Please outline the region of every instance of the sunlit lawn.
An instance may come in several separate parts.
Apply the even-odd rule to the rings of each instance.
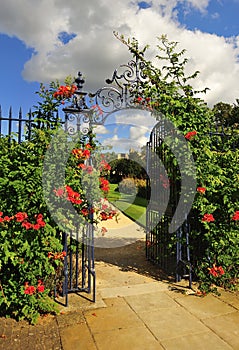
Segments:
[[[147,200],[138,196],[121,193],[120,192],[114,190],[119,186],[116,184],[110,184],[110,190],[108,194],[108,200],[126,215],[136,222],[144,226],[146,226],[146,214]]]

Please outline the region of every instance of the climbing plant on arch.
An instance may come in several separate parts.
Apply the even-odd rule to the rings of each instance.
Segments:
[[[147,56],[147,46],[142,50],[138,50],[138,42],[134,40],[127,40],[115,32],[116,37],[133,53],[140,56],[145,65],[144,74],[147,78],[141,85],[142,92],[139,102],[150,105],[156,112],[161,113],[177,127],[185,137],[193,154],[197,170],[197,186],[195,199],[188,220],[190,225],[190,215],[192,219],[190,231],[190,240],[193,268],[195,274],[200,284],[201,294],[217,290],[217,286],[238,290],[239,252],[239,169],[239,135],[236,129],[216,124],[213,112],[201,97],[208,90],[197,91],[193,90],[193,81],[199,74],[198,70],[187,77],[186,72],[187,58],[184,57],[185,50],[177,51],[177,43],[169,41],[166,35],[159,38],[158,53],[153,63]]]

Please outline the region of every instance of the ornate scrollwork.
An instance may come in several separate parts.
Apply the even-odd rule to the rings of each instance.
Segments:
[[[66,113],[65,116],[65,131],[71,136],[75,135],[78,133],[87,134],[91,129],[92,122],[90,114],[82,112],[76,113],[72,112],[74,113]]]
[[[133,59],[126,64],[120,65],[119,69],[114,71],[111,79],[106,79],[106,83],[112,86],[102,87],[94,93],[81,92],[85,81],[82,78],[82,74],[79,72],[75,81],[77,85],[77,89],[72,99],[72,103],[68,108],[64,109],[65,113],[75,115],[80,124],[82,121],[85,125],[85,120],[88,118],[89,123],[98,125],[103,124],[108,115],[113,112],[128,107],[135,107],[135,91],[140,95],[142,92],[142,84],[148,79],[145,73],[146,63],[136,55],[135,60]],[[97,109],[93,109],[96,107],[97,105]]]
[[[106,82],[108,84],[113,84],[115,83],[119,88],[124,89],[125,85],[131,86],[132,84],[136,85],[145,82],[147,78],[144,72],[145,67],[146,69],[146,64],[144,61],[140,60],[136,57],[136,59],[134,60],[129,61],[128,64],[124,64],[119,66],[119,72],[115,70],[111,79],[107,79]],[[123,70],[122,74],[120,71]]]

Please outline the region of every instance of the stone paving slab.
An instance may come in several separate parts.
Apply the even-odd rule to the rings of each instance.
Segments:
[[[101,288],[99,291],[102,297],[102,298],[123,297],[129,296],[132,295],[142,295],[146,293],[164,291],[168,289],[168,287],[165,283],[161,282],[152,282],[145,284],[141,284],[131,285],[119,287],[105,288]]]
[[[185,308],[187,308],[194,315],[198,318],[202,320],[211,317],[220,316],[218,315],[223,315],[234,312],[235,308],[218,299],[212,295],[208,295],[205,297],[201,298],[193,296],[186,296],[183,298],[176,299],[177,302]]]
[[[221,297],[211,295],[204,297],[198,297],[170,290],[169,285],[165,284],[165,290],[152,291],[150,283],[144,283],[144,294],[138,293],[138,289],[131,287],[135,294],[118,297],[107,297],[97,304],[105,307],[95,307],[90,303],[88,309],[66,312],[56,317],[48,317],[36,326],[30,326],[25,322],[16,322],[12,320],[7,320],[0,319],[0,335],[4,334],[6,338],[0,338],[0,350],[32,350],[37,349],[46,350],[119,350],[133,349],[142,350],[146,349],[183,350],[203,350],[211,349],[220,350],[239,349],[239,310],[231,305],[232,301],[237,305],[238,294],[228,294],[229,298],[227,303],[226,294]],[[80,300],[77,296],[71,295],[72,300]]]
[[[162,344],[165,350],[212,350],[232,350],[231,346],[230,346],[219,337],[215,334],[209,331],[208,332],[193,334],[185,336],[180,336],[176,338],[169,339],[162,341]]]
[[[231,345],[233,349],[238,350],[239,348],[239,312],[237,311],[232,313],[225,315],[214,317],[204,320],[205,325],[207,325],[213,332],[219,336],[226,342],[230,345]]]
[[[137,350],[162,350],[164,349],[147,328],[143,324],[142,326],[131,328],[116,329],[109,331],[98,333],[94,335],[95,340],[97,344],[98,350]]]
[[[173,306],[163,309],[159,309],[154,311],[150,311],[140,312],[139,315],[142,320],[147,326],[159,341],[161,341],[172,338],[176,338],[180,336],[185,335],[189,336],[200,332],[207,332],[208,328],[194,316],[188,311],[183,308]]]
[[[71,326],[73,327],[68,327],[61,330],[61,338],[62,346],[64,350],[97,350],[97,348],[93,338],[92,337],[91,333],[88,327],[85,323],[80,323],[82,324]]]

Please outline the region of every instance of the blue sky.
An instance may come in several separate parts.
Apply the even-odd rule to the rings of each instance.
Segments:
[[[181,48],[186,48],[186,55],[189,59],[188,70],[192,72],[198,69],[201,73],[194,88],[210,87],[210,91],[205,99],[211,106],[220,101],[232,103],[239,97],[239,23],[238,19],[239,11],[239,0],[158,0],[146,1],[124,0],[117,2],[98,0],[87,2],[80,0],[63,1],[45,0],[38,2],[31,0],[9,0],[1,5],[0,18],[0,45],[1,49],[0,62],[0,102],[3,114],[7,113],[11,105],[15,115],[21,106],[24,114],[37,102],[38,96],[34,93],[38,90],[40,82],[47,83],[57,78],[60,80],[69,74],[76,75],[78,70],[82,70],[86,80],[86,88],[92,92],[104,85],[104,80],[111,77],[113,70],[123,63],[127,62],[129,55],[126,47],[116,40],[113,34],[114,30],[128,37],[136,37],[142,45],[149,43],[153,54],[157,43],[156,37],[166,33],[170,40],[178,41]],[[22,5],[16,7],[17,2]]]
[[[187,28],[191,30],[198,29],[204,32],[215,34],[226,37],[236,36],[239,35],[239,23],[238,19],[239,11],[239,1],[223,0],[225,1],[210,1],[207,8],[207,13],[202,14],[197,10],[193,11],[185,12],[185,7],[182,5],[178,7],[178,17],[180,22],[186,25]]]

